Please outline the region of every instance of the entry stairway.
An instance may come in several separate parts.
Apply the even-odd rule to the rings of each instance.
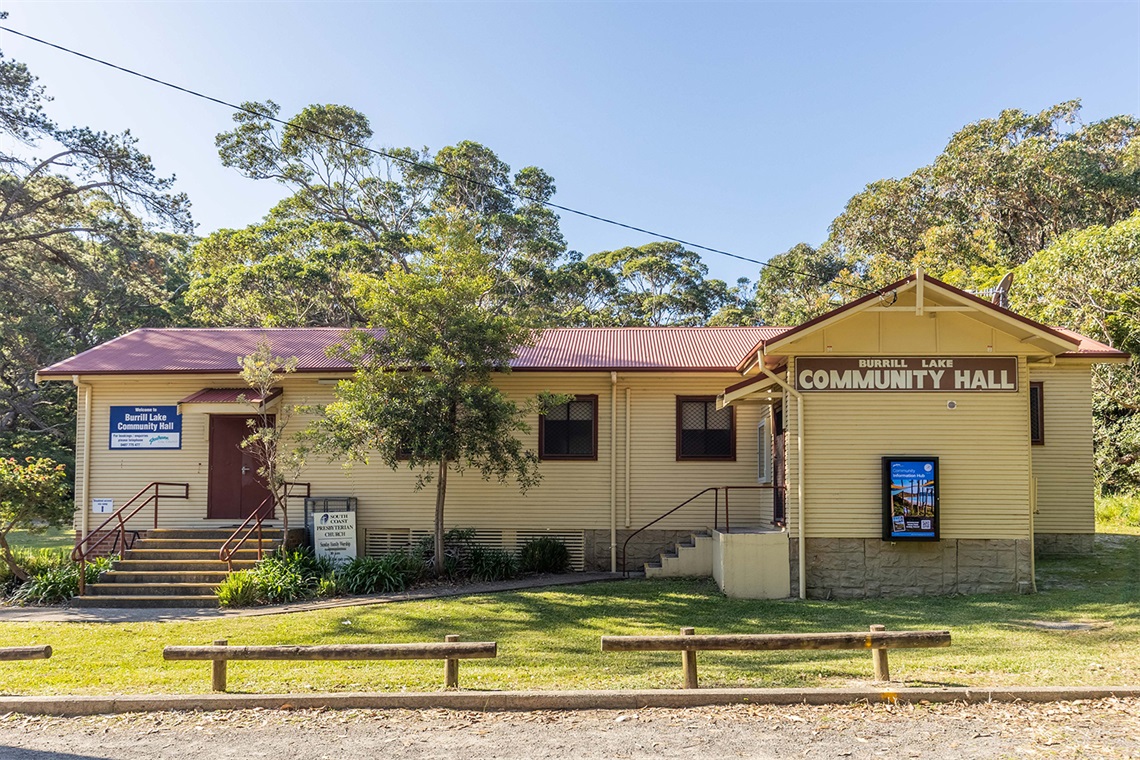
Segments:
[[[101,574],[97,583],[87,585],[85,595],[73,598],[72,605],[76,607],[155,608],[181,607],[206,608],[219,606],[214,590],[227,574],[227,564],[219,559],[219,549],[232,534],[233,528],[221,529],[157,529],[148,531],[146,538],[140,538],[110,570]],[[257,560],[256,537],[235,553],[233,560],[233,570],[252,568]],[[281,545],[282,531],[278,528],[265,528],[263,532],[263,551],[267,555]]]
[[[709,576],[713,561],[713,539],[708,531],[700,531],[692,534],[686,543],[676,543],[674,551],[661,554],[659,560],[646,563],[644,567],[646,578],[668,578]]]

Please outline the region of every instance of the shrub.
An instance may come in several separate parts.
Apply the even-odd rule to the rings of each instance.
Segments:
[[[230,574],[217,588],[216,593],[221,607],[246,607],[258,604],[261,600],[261,594],[257,576],[252,570],[242,570]]]
[[[483,581],[496,581],[509,579],[515,577],[518,572],[518,562],[513,554],[503,550],[478,546],[474,546],[470,551],[468,559],[470,573],[472,578]]]
[[[56,549],[43,548],[38,550],[15,548],[12,552],[18,566],[25,570],[32,578],[49,571],[59,569],[72,564],[70,557],[70,550],[62,548]],[[0,562],[0,597],[6,596],[15,590],[22,583],[12,573],[6,563]]]
[[[340,582],[348,593],[360,594],[391,593],[401,591],[421,576],[424,567],[422,561],[415,556],[405,553],[393,553],[377,557],[364,556],[355,558],[344,566],[338,573]]]
[[[519,549],[519,566],[522,572],[543,573],[561,573],[570,570],[570,555],[565,543],[554,537],[542,537],[528,541]]]
[[[259,586],[261,599],[267,604],[285,603],[313,596],[319,583],[322,564],[306,549],[280,549],[263,560],[252,570]]]
[[[66,601],[78,594],[79,565],[68,560],[67,564],[62,564],[46,569],[35,575],[17,589],[10,597],[16,604],[58,604]],[[93,559],[86,564],[85,577],[85,584],[97,583],[100,573],[110,569],[117,557],[106,557]]]

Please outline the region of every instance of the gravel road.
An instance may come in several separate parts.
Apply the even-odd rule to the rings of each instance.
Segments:
[[[385,757],[412,758],[673,758],[698,759],[804,757],[812,758],[929,757],[966,758],[1021,757],[1140,758],[1140,700],[1112,699],[1048,704],[953,704],[814,706],[738,706],[683,709],[647,709],[633,712],[599,711],[512,713],[389,710],[385,711],[255,710],[202,713],[163,713],[67,718],[0,715],[0,757],[4,760],[155,760],[169,758],[328,760]]]

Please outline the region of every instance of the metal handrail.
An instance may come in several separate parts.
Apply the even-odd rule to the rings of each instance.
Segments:
[[[730,485],[723,486],[725,493],[724,505],[725,507],[725,533],[730,532],[729,513],[730,490],[756,490],[775,489],[774,484],[760,484],[758,485]],[[714,515],[714,529],[719,529],[719,525]],[[772,524],[776,524],[774,519]]]
[[[714,492],[715,496],[714,507],[714,525],[716,522],[719,509],[719,487],[708,487],[699,492],[671,509],[632,533],[627,538],[623,544],[622,549],[622,571],[624,575],[628,575],[628,571],[626,565],[628,544],[633,537],[710,491]]]
[[[272,513],[273,509],[277,504],[275,495],[270,494],[238,527],[223,544],[219,550],[219,560],[227,563],[227,572],[233,573],[233,557],[250,538],[255,530],[257,534],[257,560],[263,559],[263,538],[262,529],[263,521],[269,516],[264,510],[269,505],[268,513]],[[286,490],[284,500],[297,497],[309,498],[311,494],[311,482],[288,482],[284,484]],[[302,495],[290,493],[293,486],[304,486],[306,492]],[[237,544],[231,549],[227,548],[236,540]],[[245,535],[238,538],[243,529],[246,529]],[[283,545],[287,538],[283,535],[282,539]],[[251,520],[255,521],[253,525],[249,525]]]
[[[79,595],[85,594],[85,568],[87,560],[91,553],[113,535],[117,536],[116,541],[117,545],[126,546],[126,522],[153,502],[154,506],[153,526],[157,529],[158,523],[159,503],[162,498],[170,498],[189,499],[189,483],[151,482],[132,497],[101,524],[78,540],[71,553],[71,559],[80,565],[78,581]],[[107,530],[94,542],[84,548],[87,543],[114,520],[118,520],[118,530]],[[183,488],[182,494],[162,494],[160,489],[165,486]],[[123,515],[126,511],[151,490],[155,491],[140,503],[129,514]]]

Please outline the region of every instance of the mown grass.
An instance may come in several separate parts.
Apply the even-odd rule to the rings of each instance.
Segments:
[[[1140,496],[1132,496],[1118,495],[1097,498],[1095,507],[1096,515],[1096,532],[1101,533],[1110,533],[1140,535]]]
[[[52,644],[56,654],[46,662],[0,663],[0,692],[56,694],[207,691],[209,687],[209,663],[163,662],[160,651],[165,644],[200,644],[223,638],[235,644],[437,641],[450,632],[467,640],[496,640],[501,654],[497,659],[464,661],[461,667],[461,686],[471,689],[609,688],[666,688],[680,685],[678,654],[602,654],[598,638],[604,634],[673,633],[681,626],[695,626],[699,632],[781,632],[863,630],[877,622],[891,629],[951,629],[954,644],[948,649],[898,651],[891,654],[892,676],[917,685],[1136,684],[1140,677],[1140,536],[1101,536],[1096,553],[1082,558],[1038,562],[1040,593],[850,601],[748,601],[724,599],[710,580],[606,582],[582,586],[267,616],[183,622],[125,623],[1,623],[0,640],[6,645]],[[279,663],[235,662],[230,667],[230,690],[238,692],[291,692],[367,690],[436,690],[442,685],[442,662],[371,663]],[[870,680],[871,656],[861,652],[701,653],[699,660],[702,686],[845,686]],[[1090,622],[1092,630],[1047,630],[1031,622]]]
[[[45,532],[37,533],[31,533],[25,530],[13,529],[8,536],[8,541],[13,548],[27,549],[31,550],[73,548],[75,541],[75,531],[69,527],[64,529],[48,528]]]

